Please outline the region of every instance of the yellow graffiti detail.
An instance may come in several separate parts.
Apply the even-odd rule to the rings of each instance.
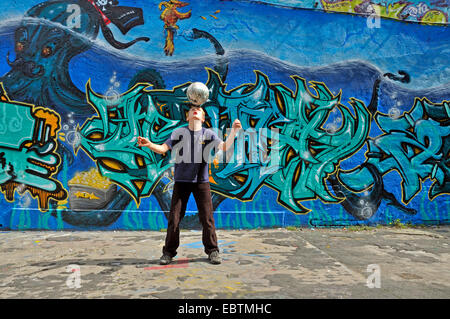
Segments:
[[[350,13],[354,12],[354,8],[358,5],[359,5],[366,0],[354,0],[352,1],[346,0],[334,3],[328,3],[322,0],[322,4],[325,11],[329,11],[342,12]]]
[[[434,24],[438,24],[443,23],[441,24],[447,23],[447,18],[443,12],[438,10],[429,10],[422,18],[420,21],[424,23]]]
[[[56,132],[60,127],[59,122],[59,118],[53,113],[41,108],[38,108],[33,114],[36,118],[44,120],[46,125],[50,126],[50,136],[52,137],[56,137]]]
[[[110,187],[113,183],[107,178],[101,176],[97,169],[93,168],[86,172],[82,172],[75,175],[68,183],[69,186],[74,186],[74,185],[91,187],[99,189],[106,189]],[[77,197],[77,193],[81,193],[79,192],[75,193]],[[82,198],[87,198],[86,196]]]
[[[409,4],[407,3],[395,3],[393,4],[389,4],[387,8],[384,6],[376,4],[373,4],[376,13],[381,17],[386,18],[390,18],[399,19],[399,18],[398,14],[402,12],[402,10]]]
[[[95,196],[93,193],[83,192],[78,191],[73,194],[78,198],[91,199],[89,200],[95,199],[99,199],[99,197]]]
[[[374,11],[374,15],[378,16],[382,18],[390,18],[394,19],[403,20],[399,15],[410,3],[400,1],[395,3],[386,5],[387,6],[371,2],[370,4]],[[322,5],[324,10],[326,11],[344,13],[357,13],[354,9],[368,0],[345,0],[337,2],[331,3],[326,2],[325,0],[321,0]],[[425,23],[442,24],[447,24],[447,18],[444,13],[438,10],[429,10],[421,19],[420,21]]]

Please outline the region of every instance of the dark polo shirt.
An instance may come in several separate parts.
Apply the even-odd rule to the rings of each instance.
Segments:
[[[210,129],[202,127],[202,129],[197,131],[193,131],[187,127],[181,127],[173,131],[170,137],[164,143],[169,147],[172,152],[172,158],[175,159],[175,169],[174,176],[175,182],[181,182],[200,183],[209,182],[209,169],[210,155],[213,153],[212,150],[216,151],[218,146],[223,141],[218,137],[217,133]]]

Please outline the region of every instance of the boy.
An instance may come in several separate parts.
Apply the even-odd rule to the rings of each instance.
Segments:
[[[213,216],[213,210],[209,181],[208,152],[205,152],[205,148],[213,146],[220,150],[226,151],[233,145],[236,132],[243,127],[237,118],[233,123],[231,132],[226,141],[222,141],[213,130],[204,128],[205,112],[200,106],[209,99],[209,90],[203,83],[195,82],[187,88],[187,96],[191,104],[187,117],[188,126],[179,128],[172,132],[171,137],[162,144],[155,144],[143,137],[138,137],[138,146],[147,147],[156,153],[163,154],[170,150],[175,151],[175,161],[174,184],[166,238],[162,256],[159,263],[165,265],[169,264],[177,253],[176,251],[179,245],[179,224],[185,213],[187,203],[191,193],[193,193],[197,206],[202,229],[202,239],[204,250],[212,264],[221,264]]]

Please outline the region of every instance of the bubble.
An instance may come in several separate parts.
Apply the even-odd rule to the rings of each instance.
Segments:
[[[24,184],[20,184],[19,186],[18,184],[17,190],[20,194],[21,193],[25,190],[26,186]]]
[[[338,129],[336,124],[332,123],[333,124],[327,124],[325,129],[328,134],[332,134],[331,135],[336,133]]]
[[[120,93],[117,91],[111,88],[106,92],[105,96],[105,100],[107,104],[107,106],[110,106],[118,103],[120,99]]]
[[[371,217],[373,215],[373,211],[371,207],[367,206],[363,208],[360,213],[362,217],[367,219]]]
[[[29,207],[31,205],[31,201],[32,201],[30,196],[27,194],[25,194],[25,195],[21,197],[19,201],[19,205],[22,207]]]
[[[193,32],[189,29],[190,30],[185,30],[180,32],[179,35],[185,39],[185,40],[192,41],[194,40],[194,36]]]
[[[115,82],[114,85],[114,87],[119,87],[120,86],[120,82]]]
[[[398,108],[394,107],[393,107],[391,109],[390,107],[388,114],[391,119],[396,119],[400,117],[400,110]]]
[[[63,130],[66,131],[69,129],[69,126],[66,124],[63,125]]]
[[[360,202],[361,205],[364,205],[365,203],[365,201],[361,199]]]
[[[23,170],[19,170],[18,173],[18,177],[23,180],[24,179],[26,178],[25,172]]]
[[[79,132],[75,131],[71,131],[66,134],[66,139],[67,143],[73,146],[76,146],[80,144],[81,140],[81,135]]]

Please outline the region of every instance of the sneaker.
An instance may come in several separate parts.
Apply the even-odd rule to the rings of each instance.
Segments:
[[[209,254],[209,259],[211,264],[221,264],[221,259],[219,255],[219,252],[217,251],[213,251],[213,252]]]
[[[171,263],[172,261],[172,257],[168,256],[170,255],[163,254],[163,255],[160,259],[160,264],[163,265],[167,265]]]

